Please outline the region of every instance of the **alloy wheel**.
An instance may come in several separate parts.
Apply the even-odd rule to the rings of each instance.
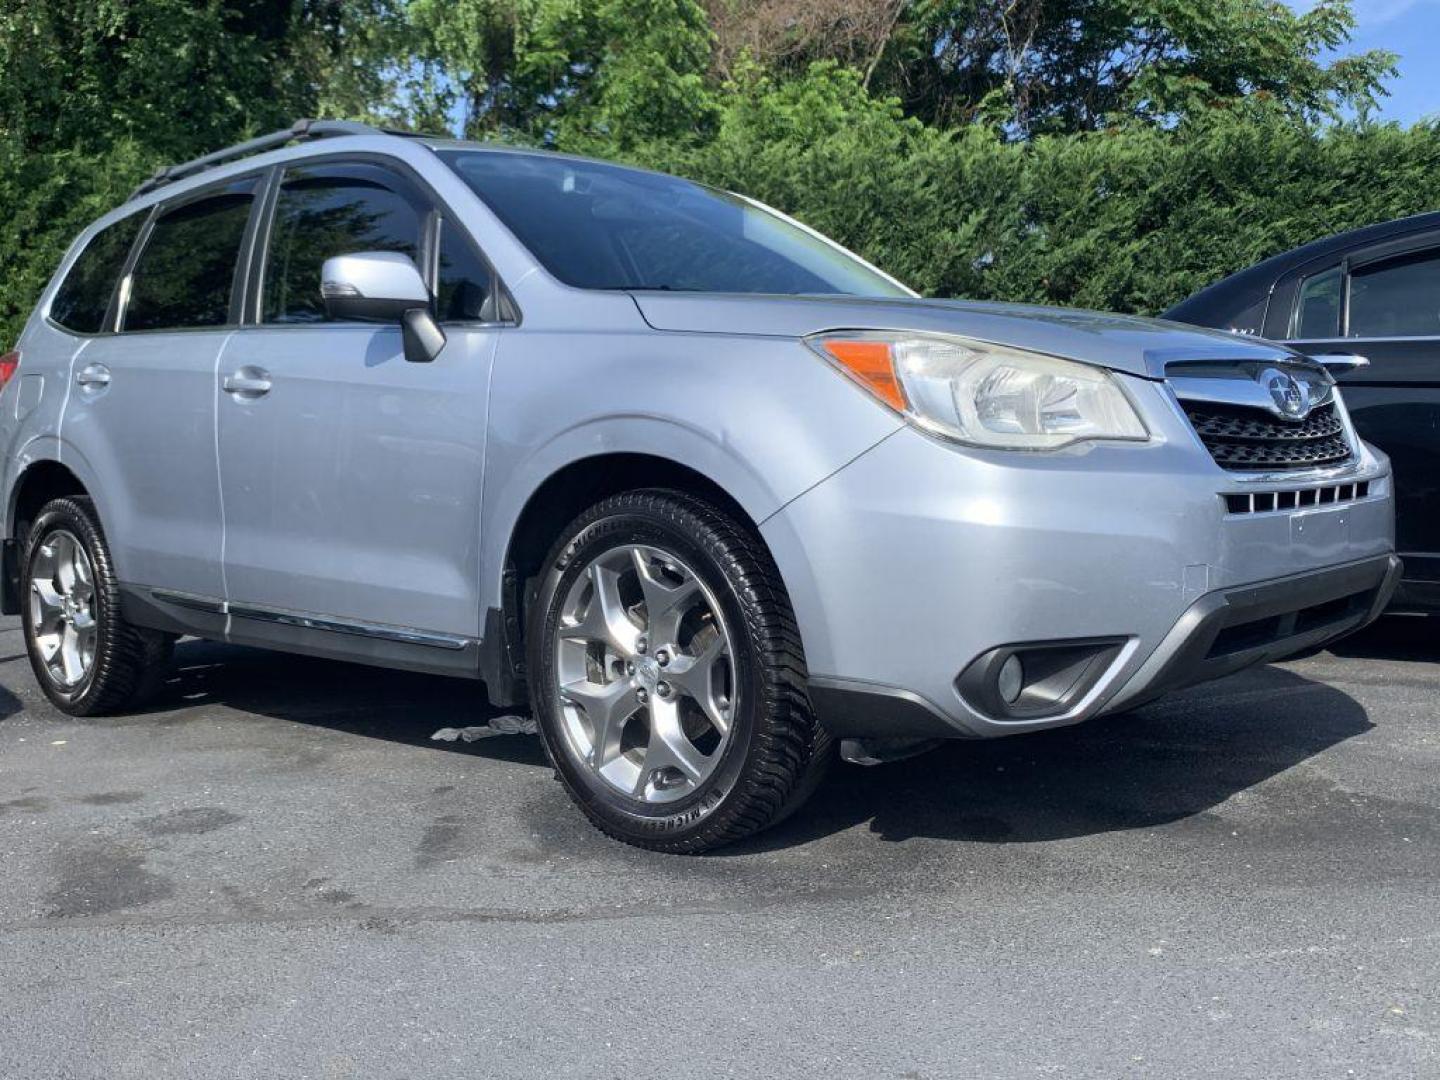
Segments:
[[[72,532],[61,529],[50,533],[35,551],[31,567],[29,596],[31,633],[43,664],[56,685],[68,690],[82,683],[94,664],[98,634],[95,606],[96,597],[94,568],[84,546]]]
[[[646,803],[672,802],[696,791],[714,771],[730,741],[737,701],[733,643],[715,598],[693,569],[672,553],[651,545],[623,544],[594,557],[567,591],[554,646],[566,748],[575,760],[614,791]]]

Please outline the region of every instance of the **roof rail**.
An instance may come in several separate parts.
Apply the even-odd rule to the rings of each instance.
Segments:
[[[284,146],[294,141],[348,135],[367,135],[382,134],[380,130],[360,122],[332,120],[299,119],[289,128],[252,139],[181,164],[161,167],[129,195],[129,201],[181,179],[191,176],[230,161]]]

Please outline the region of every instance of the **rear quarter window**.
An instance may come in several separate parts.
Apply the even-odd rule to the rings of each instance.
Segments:
[[[1342,302],[1342,269],[1337,265],[1307,276],[1300,286],[1287,337],[1294,340],[1324,339],[1336,336],[1339,330]]]
[[[70,268],[55,294],[49,310],[50,320],[75,333],[94,334],[104,329],[105,317],[125,263],[146,215],[134,214],[110,225],[94,235]]]

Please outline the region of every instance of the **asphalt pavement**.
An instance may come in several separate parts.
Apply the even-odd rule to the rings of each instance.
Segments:
[[[967,1077],[1440,1077],[1440,620],[1392,619],[1328,652],[1192,689],[1123,716],[1051,733],[951,746],[903,763],[837,769],[804,812],[754,841],[701,859],[647,854],[603,838],[572,808],[529,735],[435,742],[437,729],[483,724],[489,714],[471,684],[195,642],[181,643],[175,677],[151,712],[85,723],[61,716],[38,693],[15,620],[0,622],[0,1079],[332,1078]]]

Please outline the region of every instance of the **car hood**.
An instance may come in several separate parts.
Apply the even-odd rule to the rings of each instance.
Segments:
[[[1166,364],[1181,361],[1303,360],[1297,353],[1264,340],[1149,318],[1043,306],[920,299],[871,299],[851,297],[797,297],[639,292],[632,294],[646,323],[658,330],[696,333],[739,334],[797,337],[829,330],[854,329],[909,330],[956,334],[976,340],[1030,350],[1151,378],[1163,378]]]

